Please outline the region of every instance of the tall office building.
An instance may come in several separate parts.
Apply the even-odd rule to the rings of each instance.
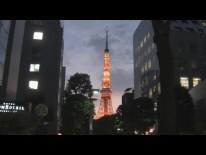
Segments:
[[[206,32],[206,28],[203,23],[199,20],[173,20],[171,24],[170,36],[169,37],[171,51],[174,59],[174,76],[176,84],[180,84],[185,87],[189,89],[195,86],[199,83],[206,78],[206,40],[205,36]],[[134,73],[134,99],[141,96],[153,98],[154,101],[156,102],[158,94],[162,93],[160,89],[159,72],[159,63],[156,54],[156,46],[153,42],[154,31],[150,20],[143,20],[134,32],[133,39]]]
[[[3,75],[4,65],[5,60],[7,45],[9,32],[10,26],[10,20],[0,20],[0,86],[1,88]]]
[[[42,94],[45,99],[45,104],[52,109],[53,121],[49,123],[49,134],[56,134],[58,129],[60,115],[62,95],[62,89],[65,79],[61,76],[66,76],[62,65],[63,61],[63,26],[60,20],[12,20],[8,43],[4,70],[2,90],[1,96],[3,101],[12,102],[16,102],[25,100],[25,98],[36,94]]]

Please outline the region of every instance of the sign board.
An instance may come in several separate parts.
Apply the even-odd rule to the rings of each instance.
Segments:
[[[38,104],[35,108],[35,112],[37,116],[42,117],[46,116],[48,113],[48,107],[44,104]]]
[[[24,106],[18,106],[14,104],[16,103],[3,103],[3,105],[0,105],[0,112],[11,112],[24,111],[24,109],[25,111]]]

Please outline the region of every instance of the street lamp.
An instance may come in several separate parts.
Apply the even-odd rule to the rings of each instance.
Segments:
[[[92,135],[93,125],[93,109],[94,109],[93,105],[93,101],[94,101],[98,100],[95,98],[91,98],[91,95],[89,99],[92,104],[91,103],[90,111],[90,115],[89,128],[90,135]],[[100,90],[98,89],[92,89],[92,94],[98,94]]]

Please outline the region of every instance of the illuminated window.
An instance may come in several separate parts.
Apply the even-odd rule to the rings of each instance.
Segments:
[[[142,66],[141,72],[144,73],[144,66]]]
[[[30,64],[30,72],[39,72],[40,64]]]
[[[161,87],[159,82],[157,86],[158,90],[158,94],[161,94]]]
[[[154,72],[153,79],[154,80],[156,80],[156,72]]]
[[[193,78],[193,87],[194,87],[200,83],[201,83],[201,79],[199,78]]]
[[[147,38],[148,40],[150,37],[150,33],[148,31]]]
[[[146,35],[144,38],[144,43],[146,43]]]
[[[151,68],[151,59],[149,59],[148,62],[148,69]]]
[[[143,46],[143,40],[141,43],[141,49]]]
[[[154,111],[157,111],[157,102],[155,102],[154,105]]]
[[[150,88],[149,91],[149,98],[152,98],[152,88]]]
[[[43,38],[43,33],[41,32],[34,32],[33,39],[38,40],[42,40]]]
[[[148,48],[148,54],[151,52],[150,45]]]
[[[153,91],[155,94],[156,90],[156,86],[153,86]]]
[[[145,63],[145,71],[147,71],[147,63]]]
[[[140,44],[138,47],[138,53],[140,50]]]
[[[152,46],[152,49],[154,49],[155,45],[153,42],[151,46]]]
[[[187,77],[180,77],[180,83],[182,87],[184,87],[188,89],[189,88],[189,84],[188,79]]]
[[[29,88],[32,89],[37,89],[38,87],[38,81],[29,81]]]

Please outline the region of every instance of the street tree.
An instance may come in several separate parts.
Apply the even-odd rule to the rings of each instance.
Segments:
[[[133,122],[135,126],[134,128],[139,132],[144,134],[152,128],[154,128],[153,127],[155,123],[155,119],[154,104],[153,100],[149,98],[143,97],[139,97],[133,101],[133,109],[132,113],[133,117]]]
[[[170,36],[170,32],[171,20],[151,20],[154,32],[154,36],[153,40],[157,47],[157,55],[159,62],[160,73],[161,91],[162,94],[160,98],[161,107],[160,108],[160,114],[158,120],[158,125],[159,123],[158,130],[158,134],[162,135],[166,135],[171,134],[169,135],[174,135],[176,130],[176,110],[175,106],[176,106],[175,102],[174,87],[174,66],[172,54],[170,47],[169,36]]]

